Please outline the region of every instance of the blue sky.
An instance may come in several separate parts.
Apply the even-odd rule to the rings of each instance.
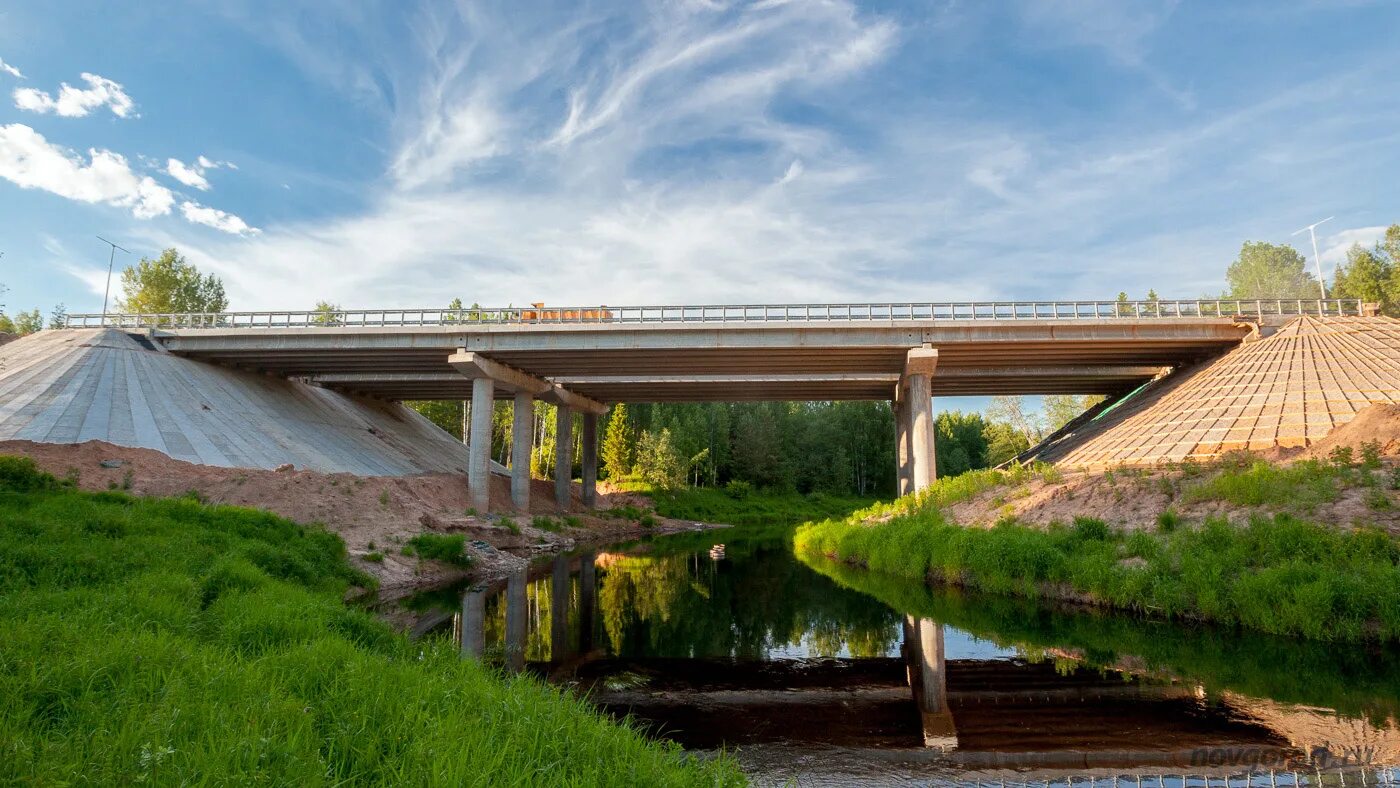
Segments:
[[[72,312],[99,309],[107,252],[99,233],[142,255],[173,245],[226,282],[234,309],[308,308],[322,298],[350,307],[443,305],[455,296],[489,305],[1005,299],[1111,297],[1119,291],[1195,297],[1221,288],[1223,271],[1245,239],[1290,242],[1290,232],[1324,216],[1324,264],[1400,219],[1400,5],[1395,2],[1026,0],[1022,2],[500,2],[200,2],[152,4],[51,1],[0,6],[0,272],[10,310],[65,303]]]

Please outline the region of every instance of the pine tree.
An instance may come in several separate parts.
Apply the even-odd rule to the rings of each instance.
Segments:
[[[619,404],[612,409],[602,447],[602,459],[607,478],[616,480],[626,476],[632,472],[635,455],[635,441],[625,404]]]

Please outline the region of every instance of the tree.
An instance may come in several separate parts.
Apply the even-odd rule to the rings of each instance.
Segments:
[[[1037,415],[1026,411],[1023,399],[1019,396],[994,396],[986,409],[988,419],[1006,423],[1023,435],[1029,444],[1033,444],[1040,441],[1043,436],[1043,427]]]
[[[60,329],[65,327],[67,322],[67,311],[66,307],[63,303],[59,303],[53,309],[50,316],[48,327],[51,329]]]
[[[221,280],[212,274],[203,275],[172,247],[153,260],[145,258],[122,271],[121,282],[123,294],[118,307],[124,311],[143,314],[221,312],[227,309],[228,303]]]
[[[341,306],[325,301],[318,301],[314,309],[315,316],[311,318],[311,322],[318,325],[328,326],[341,325],[344,320],[344,314]]]
[[[989,422],[984,432],[984,437],[987,443],[987,467],[995,467],[1014,458],[1029,449],[1031,444],[1024,434],[1007,422]]]
[[[43,328],[43,318],[38,308],[36,308],[28,312],[22,311],[18,312],[14,320],[15,333],[22,337],[36,332]]]
[[[981,414],[954,411],[939,413],[935,421],[935,445],[937,472],[939,476],[954,476],[968,471],[987,467],[987,442],[985,437],[986,421]]]
[[[629,420],[629,414],[625,404],[617,404],[610,414],[601,451],[603,468],[607,478],[617,480],[629,475],[633,469],[636,445],[632,427]]]
[[[1356,298],[1368,303],[1379,304],[1382,314],[1400,317],[1400,223],[1388,228],[1384,239],[1368,250],[1356,244],[1348,251],[1347,260],[1336,268],[1332,295],[1339,298]]]
[[[1081,414],[1103,401],[1104,397],[1100,395],[1045,395],[1043,405],[1047,432],[1054,432]]]
[[[681,489],[686,486],[687,472],[686,465],[674,447],[669,430],[663,429],[658,432],[643,431],[637,446],[637,468],[642,481],[663,490]]]
[[[1246,299],[1317,299],[1321,293],[1315,277],[1307,271],[1305,258],[1290,246],[1272,244],[1265,242],[1245,242],[1236,260],[1227,269],[1226,276],[1229,288],[1224,297]]]

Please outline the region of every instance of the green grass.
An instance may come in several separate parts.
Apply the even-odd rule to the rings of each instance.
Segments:
[[[471,566],[471,557],[465,553],[465,537],[460,534],[450,535],[423,533],[410,538],[405,544],[402,551],[404,555],[415,555],[423,559],[442,561],[465,568]]]
[[[1266,506],[1304,511],[1311,511],[1319,505],[1336,501],[1343,486],[1357,482],[1358,471],[1350,467],[1324,464],[1313,459],[1288,465],[1277,465],[1260,460],[1243,467],[1225,467],[1217,475],[1187,488],[1182,495],[1186,503],[1218,499],[1240,506]]]
[[[189,499],[148,500],[117,493],[84,493],[65,488],[24,462],[0,458],[0,698],[0,784],[559,785],[707,785],[743,783],[731,760],[700,762],[597,715],[585,702],[526,677],[504,677],[460,655],[444,640],[411,642],[368,613],[341,603],[349,587],[370,582],[348,565],[343,543],[334,535],[256,511],[204,505]]]
[[[1400,639],[1400,544],[1380,530],[1365,529],[1344,533],[1284,516],[1256,519],[1241,528],[1216,520],[1197,528],[1180,527],[1169,532],[1124,534],[1088,518],[1044,531],[1006,522],[989,529],[969,529],[946,523],[937,510],[925,507],[872,526],[855,521],[830,521],[804,526],[795,535],[795,548],[802,557],[828,556],[907,579],[936,582],[1025,597],[1079,595],[1096,604],[1167,619],[1199,619],[1243,626],[1267,632],[1327,640]]]
[[[804,495],[793,493],[745,492],[737,497],[721,489],[707,488],[688,488],[675,491],[651,491],[647,493],[654,501],[657,514],[666,518],[741,526],[779,524],[793,525],[805,522],[845,516],[872,503],[871,499],[830,496],[819,493]]]
[[[561,521],[549,516],[534,516],[531,523],[533,528],[548,532],[557,532],[561,530],[564,524]]]

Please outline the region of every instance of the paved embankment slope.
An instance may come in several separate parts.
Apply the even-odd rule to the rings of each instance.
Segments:
[[[1383,317],[1300,317],[1266,338],[1245,344],[1215,360],[1171,374],[1057,440],[1039,448],[1032,458],[1050,461],[1067,468],[1103,468],[1121,465],[1150,465],[1187,460],[1208,460],[1234,450],[1284,453],[1313,445],[1372,405],[1400,404],[1400,320]]]
[[[0,346],[0,440],[27,440],[41,443],[74,444],[95,440],[126,447],[151,449],[180,460],[211,466],[272,469],[285,464],[326,473],[388,476],[430,472],[463,472],[467,464],[465,447],[417,413],[399,404],[355,397],[293,381],[194,361],[165,353],[126,333],[109,329],[43,331]]]

